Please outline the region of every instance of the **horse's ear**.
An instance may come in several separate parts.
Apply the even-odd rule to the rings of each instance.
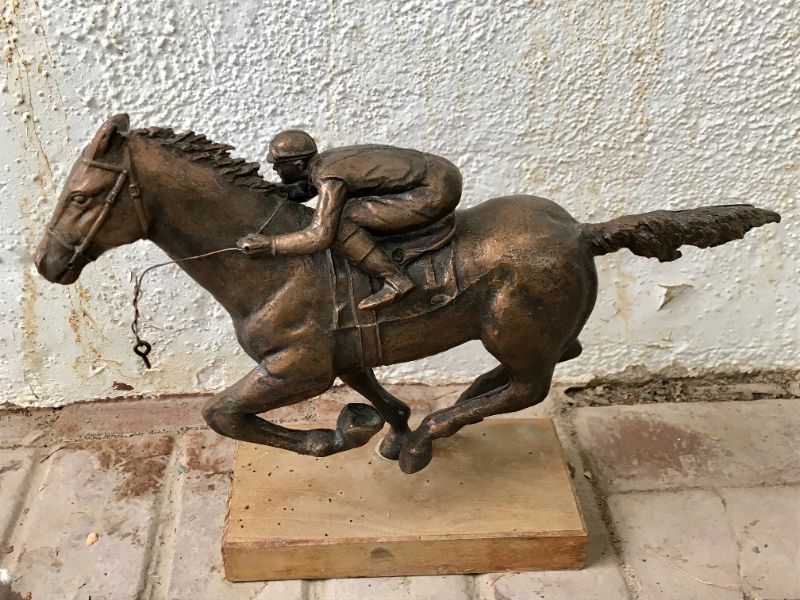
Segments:
[[[124,113],[120,113],[113,116],[103,124],[96,134],[90,146],[88,154],[90,159],[97,159],[103,156],[111,147],[115,135],[127,133],[129,129],[129,116]]]

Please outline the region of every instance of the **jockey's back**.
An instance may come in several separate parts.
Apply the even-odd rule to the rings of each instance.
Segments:
[[[362,196],[405,191],[418,186],[424,180],[428,170],[428,162],[426,154],[416,150],[379,145],[354,145],[327,150],[314,157],[309,164],[309,179],[313,183],[326,179],[339,179],[345,182],[351,196]]]

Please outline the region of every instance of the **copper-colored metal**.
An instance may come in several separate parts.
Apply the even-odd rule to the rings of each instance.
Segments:
[[[444,158],[414,150],[380,145],[358,145],[332,149],[318,155],[315,141],[305,131],[289,130],[276,135],[270,143],[268,158],[285,184],[296,186],[306,185],[306,196],[296,195],[295,200],[305,201],[318,194],[319,200],[310,224],[300,230],[276,235],[250,234],[239,240],[238,247],[248,255],[267,250],[272,255],[304,255],[334,248],[367,274],[383,281],[382,288],[358,302],[361,310],[382,308],[411,292],[415,284],[404,271],[376,242],[372,234],[388,234],[418,231],[434,225],[452,213],[460,200],[462,183],[459,170]]]
[[[77,280],[84,266],[107,250],[147,237],[175,260],[207,254],[202,258],[177,263],[230,313],[241,346],[259,366],[208,402],[203,414],[210,427],[222,435],[320,457],[362,445],[387,422],[392,426],[379,450],[409,474],[424,468],[432,458],[432,442],[493,414],[517,411],[544,400],[556,364],[581,354],[578,336],[594,305],[598,287],[593,257],[622,249],[664,261],[678,259],[683,243],[708,248],[742,237],[750,228],[781,220],[777,213],[746,205],[716,206],[680,211],[657,211],[596,224],[581,224],[555,203],[532,195],[497,197],[442,221],[439,213],[413,225],[424,229],[421,236],[410,227],[371,228],[348,218],[354,205],[368,211],[385,197],[342,195],[340,224],[320,223],[334,232],[310,253],[265,253],[219,252],[267,222],[263,232],[271,240],[287,239],[313,223],[314,211],[288,199],[304,199],[318,181],[268,183],[258,176],[258,165],[229,157],[230,146],[213,143],[201,135],[156,128],[128,131],[128,116],[119,114],[105,123],[72,169],[35,258],[38,270],[47,280],[67,285]],[[409,408],[379,385],[371,368],[433,355],[472,339],[480,339],[501,365],[479,377],[452,406],[433,412],[412,432],[408,426]],[[308,399],[327,391],[337,376],[372,403],[345,405],[334,429],[295,430],[273,424],[257,415]],[[356,230],[366,233],[359,242],[367,249],[372,241],[415,285],[405,296],[376,309],[359,310],[358,303],[381,289],[383,280],[369,277],[341,253],[338,243]],[[402,217],[402,203],[389,200],[385,204]],[[389,159],[392,148],[380,147]]]

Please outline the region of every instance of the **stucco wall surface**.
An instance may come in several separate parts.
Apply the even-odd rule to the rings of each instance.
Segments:
[[[600,221],[629,212],[749,201],[782,212],[784,223],[755,230],[742,241],[705,251],[687,248],[680,262],[661,264],[623,252],[597,259],[601,289],[596,308],[583,334],[584,355],[557,368],[558,380],[580,380],[641,365],[654,371],[673,364],[688,370],[797,367],[800,327],[798,194],[800,149],[800,6],[793,0],[702,2],[607,1],[347,0],[266,2],[262,0],[132,2],[88,0],[2,0],[3,59],[0,164],[0,402],[48,406],[119,393],[115,381],[135,386],[133,393],[219,390],[252,367],[238,347],[227,315],[176,267],[154,272],[143,297],[144,330],[155,346],[155,368],[146,372],[130,351],[132,275],[165,256],[146,241],[104,255],[70,288],[49,284],[36,274],[31,256],[72,162],[100,124],[113,112],[129,112],[134,127],[161,125],[192,129],[237,146],[238,155],[263,162],[267,140],[283,127],[306,127],[323,147],[373,141],[415,147],[447,156],[464,171],[464,205],[512,192],[536,193],[556,200],[582,221]],[[432,382],[469,380],[494,364],[478,344],[468,344],[441,357],[382,369],[384,379]],[[660,311],[669,285],[674,296]]]

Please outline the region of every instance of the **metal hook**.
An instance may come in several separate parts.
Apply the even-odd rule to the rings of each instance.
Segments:
[[[148,342],[142,340],[138,340],[133,349],[134,353],[138,355],[143,361],[147,369],[151,369],[151,364],[148,358],[148,356],[151,351],[152,347]]]

